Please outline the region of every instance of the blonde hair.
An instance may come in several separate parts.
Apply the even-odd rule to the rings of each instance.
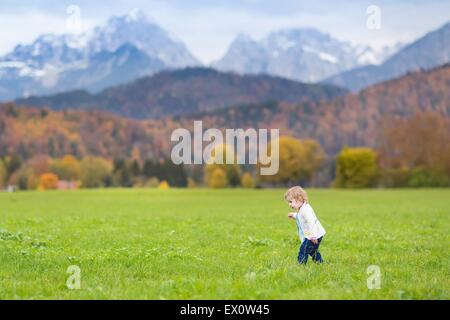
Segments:
[[[305,190],[299,186],[296,186],[291,188],[285,193],[284,198],[286,201],[295,200],[303,202],[308,202],[308,198],[307,194]]]

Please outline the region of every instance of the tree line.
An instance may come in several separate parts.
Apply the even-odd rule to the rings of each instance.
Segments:
[[[279,172],[271,176],[259,176],[259,165],[254,166],[233,164],[189,165],[175,165],[169,158],[149,159],[142,159],[137,149],[132,151],[130,157],[109,159],[96,156],[84,156],[68,154],[62,157],[52,157],[46,154],[40,154],[27,158],[16,154],[0,157],[0,187],[11,185],[21,189],[91,188],[114,187],[209,187],[213,188],[242,187],[250,188],[286,186],[296,184],[307,186],[350,188],[391,187],[443,187],[450,186],[450,124],[449,119],[436,113],[419,113],[409,118],[393,119],[387,118],[382,122],[379,135],[374,137],[378,142],[376,148],[344,146],[337,155],[327,155],[318,141],[311,139],[300,139],[289,136],[281,136],[279,142]]]

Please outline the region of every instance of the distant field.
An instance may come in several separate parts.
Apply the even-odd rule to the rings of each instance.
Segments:
[[[316,266],[310,261],[307,266],[297,266],[296,257],[300,243],[296,235],[295,222],[287,219],[288,207],[283,201],[283,190],[159,190],[117,189],[39,192],[0,193],[0,299],[328,299],[449,299],[450,279],[449,256],[450,190],[365,190],[361,191],[309,190],[311,203],[327,232],[320,248],[326,264]],[[78,265],[81,271],[81,290],[69,290],[66,285],[69,265]],[[381,289],[369,290],[367,286],[367,267],[375,264],[381,269]]]

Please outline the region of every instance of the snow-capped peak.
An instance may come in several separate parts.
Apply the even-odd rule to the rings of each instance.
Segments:
[[[247,34],[243,33],[239,33],[236,37],[233,42],[240,43],[244,43],[251,42],[255,41]]]
[[[160,27],[150,16],[140,9],[134,9],[124,15],[112,17],[103,25],[79,34],[42,34],[31,43],[18,45],[9,53],[0,58],[0,80],[11,79],[11,90],[3,90],[7,95],[0,98],[22,96],[25,90],[21,85],[32,86],[36,91],[49,92],[76,87],[102,88],[104,86],[113,84],[120,80],[137,78],[145,73],[150,74],[164,68],[173,68],[200,65],[199,61],[195,59],[181,41],[177,40],[165,30]],[[135,69],[128,67],[128,77],[116,77],[117,68],[124,66],[141,66]],[[91,73],[88,77],[86,69]],[[15,84],[16,80],[21,86]]]
[[[133,8],[135,9],[130,10],[128,14],[125,17],[127,21],[132,21],[143,20],[148,19],[147,16],[142,10],[138,8]]]
[[[391,56],[400,50],[405,44],[400,43],[390,46],[385,46],[378,48],[374,48],[370,46],[366,46],[362,45],[356,46],[357,61],[359,65],[365,65],[369,64],[378,65],[382,64],[385,61]]]
[[[374,60],[368,54],[362,57],[362,52],[358,53],[355,47],[348,42],[339,40],[328,34],[312,28],[295,28],[293,29],[283,29],[268,34],[259,41],[254,41],[251,45],[247,37],[239,36],[233,41],[226,55],[214,65],[223,70],[232,70],[240,73],[265,72],[293,79],[304,81],[318,81],[334,74],[359,66],[363,62]]]
[[[312,53],[318,56],[321,60],[326,61],[333,64],[337,64],[338,63],[338,59],[333,55],[325,52],[320,51],[312,47],[308,46],[302,46],[302,49],[306,52]]]

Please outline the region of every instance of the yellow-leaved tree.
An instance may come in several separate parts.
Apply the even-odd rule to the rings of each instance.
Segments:
[[[224,173],[226,182],[224,186],[220,188],[228,186],[235,187],[241,185],[240,168],[237,163],[236,156],[234,158],[234,162],[230,164],[226,163],[227,152],[231,152],[230,150],[231,146],[224,144],[216,146],[212,151],[210,159],[211,159],[211,164],[206,164],[204,167],[204,179],[207,186],[212,187],[212,184],[216,184],[216,182],[212,182],[213,176],[216,169],[221,169]],[[220,173],[216,173],[216,175],[221,175]],[[220,162],[218,163],[212,163],[213,162]]]
[[[373,186],[376,182],[378,171],[376,152],[370,148],[354,148],[344,147],[337,157],[336,164],[336,179],[334,183],[334,187],[351,188],[364,188]]]
[[[241,178],[241,186],[244,188],[254,188],[255,186],[254,180],[252,176],[249,172],[247,172],[243,174]]]
[[[222,168],[218,167],[217,166],[212,173],[208,182],[209,187],[214,188],[224,188],[228,186],[228,182],[227,177],[225,172]]]
[[[167,190],[165,189],[170,189],[170,185],[169,184],[166,180],[162,180],[164,181],[161,181],[158,187],[160,189]]]
[[[99,157],[88,157],[83,158],[80,164],[81,176],[81,186],[84,188],[98,188],[102,187],[109,186],[111,178],[112,168],[112,164],[108,161]]]
[[[301,140],[288,136],[283,136],[279,138],[279,171],[274,175],[260,175],[259,177],[262,182],[286,185],[293,182],[302,184],[311,182],[315,174],[323,165],[326,155],[323,149],[317,141],[310,139]],[[269,144],[269,154],[271,152]],[[271,154],[272,158],[276,156]]]
[[[66,155],[61,159],[57,159],[52,162],[50,166],[50,170],[58,176],[62,180],[75,181],[80,179],[81,172],[81,168],[80,163],[74,156],[70,155]]]

